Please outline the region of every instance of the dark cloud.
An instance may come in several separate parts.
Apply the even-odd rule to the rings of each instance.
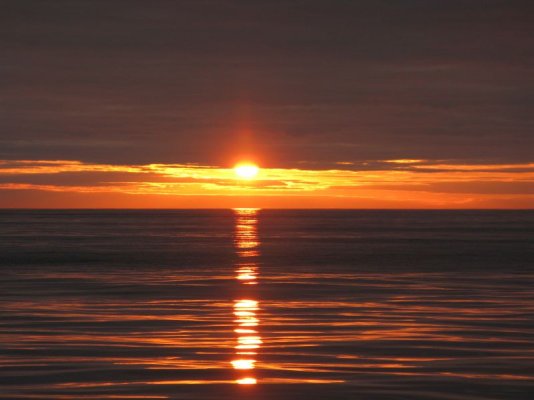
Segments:
[[[114,187],[127,186],[138,187],[138,184],[146,183],[193,184],[191,183],[204,184],[211,184],[223,187],[264,188],[286,188],[288,183],[300,183],[311,184],[307,181],[299,181],[289,180],[285,181],[275,180],[259,180],[238,182],[234,179],[202,178],[183,176],[168,176],[156,173],[123,172],[103,171],[62,172],[48,173],[14,174],[3,175],[0,167],[0,184],[10,184],[41,185],[59,187]]]
[[[470,162],[524,162],[531,159],[533,90],[531,55],[534,29],[530,19],[534,7],[531,1],[499,0],[227,1],[147,1],[55,0],[51,1],[3,0],[0,16],[1,79],[0,112],[0,159],[73,159],[111,163],[198,162],[210,165],[227,165],[241,150],[240,131],[252,131],[251,147],[266,164],[293,167],[297,161],[315,162],[318,169],[334,162],[409,158],[462,160]]]
[[[22,174],[4,175],[0,175],[0,184],[8,183],[13,184],[47,185],[60,186],[117,186],[121,184],[150,181],[155,182],[161,181],[161,177],[157,174],[143,173],[116,172],[83,171],[85,172],[69,172],[47,173]]]

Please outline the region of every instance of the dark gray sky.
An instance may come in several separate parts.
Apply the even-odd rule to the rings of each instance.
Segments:
[[[107,163],[194,162],[211,165],[227,165],[245,150],[255,153],[265,165],[291,167],[304,160],[312,168],[322,168],[336,162],[406,158],[455,160],[467,163],[516,163],[532,160],[534,22],[533,1],[495,0],[454,0],[202,1],[0,0],[0,159],[69,159]],[[243,132],[250,132],[249,149],[243,149]]]

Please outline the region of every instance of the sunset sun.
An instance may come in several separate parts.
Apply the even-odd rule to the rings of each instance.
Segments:
[[[234,170],[237,176],[242,179],[253,179],[257,175],[259,171],[259,167],[254,164],[250,163],[238,163],[234,168]]]

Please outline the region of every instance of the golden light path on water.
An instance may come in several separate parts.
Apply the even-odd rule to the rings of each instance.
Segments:
[[[229,399],[323,400],[328,399],[406,399],[457,400],[472,392],[470,399],[527,399],[533,387],[530,315],[533,309],[532,275],[515,255],[528,240],[527,213],[475,212],[437,212],[306,211],[239,209],[228,211],[89,211],[4,213],[0,231],[4,268],[0,268],[0,343],[0,399],[93,399],[118,398],[218,400]],[[19,258],[32,265],[13,264]],[[38,259],[45,245],[50,251]],[[98,262],[87,263],[98,255]]]
[[[234,209],[236,218],[235,229],[235,243],[238,259],[236,266],[236,279],[243,288],[240,292],[246,293],[246,297],[234,300],[233,309],[236,339],[235,350],[235,357],[231,362],[233,368],[239,373],[235,383],[243,385],[251,385],[256,384],[257,380],[253,373],[257,361],[256,357],[262,343],[261,337],[258,332],[259,320],[257,313],[259,306],[258,301],[252,298],[254,294],[250,285],[256,285],[258,280],[258,266],[256,259],[259,254],[258,248],[259,244],[257,230],[257,209]]]

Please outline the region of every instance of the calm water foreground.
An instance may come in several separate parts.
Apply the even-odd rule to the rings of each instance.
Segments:
[[[296,211],[242,209],[211,211],[0,211],[0,399],[306,399],[467,399],[527,399],[534,390],[533,335],[534,288],[533,253],[529,241],[533,232],[534,212],[521,211]]]

